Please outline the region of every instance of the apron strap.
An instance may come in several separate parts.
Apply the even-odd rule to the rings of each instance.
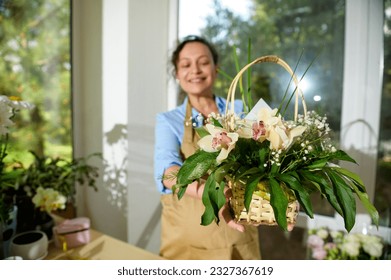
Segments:
[[[192,107],[190,103],[190,101],[188,101],[186,107],[186,112],[184,124],[184,133],[181,147],[181,151],[183,159],[183,160],[190,156],[196,152],[198,148],[197,142],[198,142],[200,138],[193,127],[192,118]]]

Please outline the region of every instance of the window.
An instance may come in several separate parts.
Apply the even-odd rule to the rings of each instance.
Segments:
[[[305,72],[303,89],[308,108],[316,110],[319,114],[327,114],[333,132],[332,139],[360,164],[344,166],[359,174],[366,186],[369,196],[373,201],[380,214],[380,226],[376,233],[384,238],[386,242],[391,243],[391,172],[391,115],[389,111],[391,100],[391,56],[390,52],[391,24],[391,0],[364,1],[344,0],[312,1],[308,0],[288,1],[272,1],[246,0],[247,12],[240,11],[229,1],[210,0],[203,8],[200,14],[193,6],[191,17],[203,18],[203,24],[196,29],[186,24],[182,26],[182,22],[191,22],[190,15],[185,18],[181,16],[189,2],[181,0],[179,33],[182,37],[190,32],[202,35],[214,43],[217,47],[221,56],[220,68],[231,76],[238,72],[233,62],[233,47],[234,45],[242,67],[248,62],[247,53],[248,39],[252,41],[252,59],[263,55],[274,54],[286,60],[291,67],[295,67],[301,56],[296,73],[300,78]],[[316,219],[298,223],[296,234],[289,235],[289,246],[277,250],[267,245],[282,241],[279,231],[272,228],[259,228],[262,233],[261,247],[263,257],[280,259],[292,253],[295,259],[302,257],[293,242],[296,237],[299,244],[303,241],[301,233],[305,235],[305,228],[327,226],[333,229],[343,229],[342,218],[326,203],[318,197],[312,197]],[[265,64],[254,68],[252,72],[252,93],[255,100],[261,96],[273,107],[280,102],[287,83],[283,78],[284,72],[279,66]],[[353,231],[363,231],[373,228],[368,226],[369,218],[361,203],[357,203],[357,215],[356,222]],[[225,96],[231,80],[220,76],[215,89],[215,94]]]
[[[301,86],[304,91],[307,107],[317,111],[320,115],[327,114],[329,123],[334,133],[333,138],[338,143],[341,124],[343,81],[345,6],[345,1],[334,0],[326,1],[246,1],[246,5],[238,1],[209,1],[204,7],[198,6],[203,14],[209,10],[209,14],[204,15],[204,25],[200,27],[198,33],[203,35],[216,45],[220,55],[219,68],[232,77],[239,71],[235,66],[233,52],[234,46],[239,59],[241,68],[250,61],[260,56],[274,54],[285,60],[293,69],[297,66],[296,72],[299,78],[304,76]],[[279,65],[265,64],[252,66],[252,93],[254,102],[263,97],[272,108],[278,107],[291,77]],[[325,200],[318,197],[313,197],[314,211],[319,214],[334,216],[334,211]],[[216,94],[226,96],[231,80],[220,75],[215,90]],[[179,34],[186,35],[185,32],[197,32],[187,23],[192,22],[188,16],[182,18],[180,13]],[[180,1],[181,10],[184,14],[189,1]],[[247,58],[249,41],[251,39],[251,60]],[[203,17],[196,14],[194,7],[189,7],[194,17]],[[237,12],[237,8],[247,7],[246,11]]]
[[[377,174],[375,198],[375,205],[380,213],[380,221],[383,226],[390,227],[391,223],[391,114],[389,109],[391,106],[391,54],[389,46],[391,46],[391,0],[384,0],[384,62],[383,81],[380,118],[379,147],[377,170]]]
[[[19,161],[27,165],[32,159],[32,155],[27,151],[31,150],[39,155],[52,156],[59,156],[70,159],[72,155],[72,148],[71,93],[70,33],[70,0],[24,0],[20,1],[8,0],[0,0],[0,95],[16,96],[35,105],[34,110],[28,112],[24,111],[17,115],[16,125],[11,134],[8,161],[12,162]]]

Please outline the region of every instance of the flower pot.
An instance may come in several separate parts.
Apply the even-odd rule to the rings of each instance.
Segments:
[[[18,234],[13,237],[10,244],[10,254],[14,256],[19,256],[27,260],[36,260],[45,258],[47,254],[48,250],[48,239],[45,233],[37,230],[32,230],[34,231],[29,231]]]
[[[17,221],[16,216],[17,218],[17,206],[14,205],[10,211],[9,214],[10,219],[7,222],[3,223],[0,222],[0,259],[8,258],[9,254],[9,248],[10,242],[12,238],[15,234],[16,233]]]
[[[17,232],[19,233],[34,230],[39,230],[45,232],[48,238],[51,239],[52,235],[52,229],[55,224],[53,218],[46,212],[40,210],[40,209],[36,208],[32,201],[30,196],[25,195],[17,197],[16,202],[18,206],[17,225]]]

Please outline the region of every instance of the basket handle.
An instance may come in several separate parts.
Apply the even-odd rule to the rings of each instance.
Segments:
[[[226,104],[225,114],[228,115],[230,114],[231,116],[235,114],[234,108],[235,92],[238,82],[245,71],[250,67],[257,64],[268,62],[275,63],[281,65],[284,69],[288,71],[292,78],[296,86],[295,97],[295,103],[294,120],[297,121],[299,96],[300,96],[303,107],[304,115],[305,116],[307,112],[307,109],[302,90],[299,87],[299,82],[296,75],[288,64],[283,60],[277,56],[273,55],[266,55],[268,56],[263,56],[256,59],[241,69],[235,77],[232,82],[230,86],[228,91],[227,98],[228,102]],[[230,107],[228,106],[230,102]]]

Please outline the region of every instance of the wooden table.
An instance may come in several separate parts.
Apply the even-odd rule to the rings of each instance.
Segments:
[[[157,255],[135,246],[101,233],[90,228],[91,240],[88,244],[78,247],[70,249],[65,252],[58,248],[56,248],[53,241],[50,242],[49,247],[48,254],[44,260],[94,260],[160,260],[164,259]]]

